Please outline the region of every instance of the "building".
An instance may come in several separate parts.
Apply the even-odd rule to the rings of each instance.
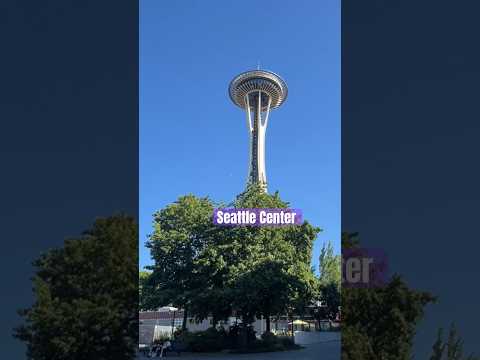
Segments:
[[[183,319],[183,310],[174,311],[176,312],[160,310],[161,311],[141,311],[139,314],[139,344],[151,344],[154,340],[171,336],[172,332],[182,327]],[[271,331],[278,334],[288,334],[292,329],[292,322],[285,317],[281,317],[278,321],[271,320]],[[187,330],[191,332],[202,331],[206,330],[213,325],[211,318],[199,321],[191,317],[187,319]],[[312,330],[318,329],[319,325],[312,319],[301,320],[297,319],[293,323],[293,330],[298,330],[308,328]],[[252,324],[258,337],[266,331],[266,323],[265,319],[258,319]],[[235,317],[231,317],[226,321],[221,321],[218,325],[227,329],[241,321]]]

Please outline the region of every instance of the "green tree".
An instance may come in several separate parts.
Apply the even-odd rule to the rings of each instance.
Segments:
[[[142,310],[148,310],[148,304],[150,303],[149,296],[151,296],[152,292],[149,288],[150,287],[149,280],[151,273],[152,272],[146,271],[140,271],[139,274],[139,309]]]
[[[447,342],[443,341],[443,328],[438,329],[437,338],[432,348],[432,354],[429,360],[443,360],[441,359],[450,360],[476,360],[480,359],[472,354],[465,358],[463,355],[463,341],[460,337],[456,328],[455,324],[452,323],[450,327]]]
[[[200,269],[198,263],[213,237],[214,227],[212,222],[213,204],[208,198],[198,198],[192,195],[181,196],[177,201],[154,214],[153,232],[149,237],[146,245],[150,250],[154,264],[146,268],[152,272],[147,283],[148,292],[145,296],[146,302],[145,306],[152,309],[171,304],[184,310],[184,319],[183,326],[185,328],[188,310],[201,312],[198,304],[204,303],[204,293],[208,286],[206,282],[208,279],[205,269]]]
[[[342,340],[341,347],[342,345],[341,360],[375,360],[379,359],[375,354],[371,344],[371,339],[367,336],[363,330],[353,325],[342,327]]]
[[[332,283],[340,287],[341,279],[341,255],[334,255],[333,246],[330,241],[329,243],[323,245],[319,258],[319,270],[320,274],[319,279],[321,284],[327,285]]]
[[[394,275],[384,287],[370,288],[353,288],[343,287],[342,292],[342,331],[345,335],[342,342],[342,359],[368,360],[373,359],[405,360],[411,358],[411,349],[416,326],[423,315],[425,306],[436,299],[427,292],[413,290],[409,288],[399,275]],[[342,234],[342,248],[358,246],[357,234]],[[352,358],[355,353],[359,354]]]
[[[316,294],[317,289],[315,276],[310,266],[313,242],[320,230],[305,221],[302,225],[282,227],[241,227],[229,228],[226,247],[228,249],[230,268],[229,283],[236,295],[233,300],[233,305],[242,319],[245,325],[252,322],[255,316],[262,316],[266,318],[267,331],[270,331],[270,317],[292,312],[303,313]],[[272,195],[265,193],[259,185],[252,185],[237,197],[233,205],[237,208],[287,208],[289,204],[281,200],[278,192]]]
[[[463,354],[463,343],[462,339],[458,336],[457,330],[454,324],[452,324],[449,332],[448,341],[446,345],[447,355],[447,360],[462,360]]]
[[[19,311],[24,319],[24,324],[14,330],[14,336],[25,342],[27,346],[27,358],[36,360],[133,359],[137,345],[138,335],[138,235],[137,224],[133,218],[120,215],[96,220],[93,227],[81,236],[66,240],[63,247],[48,251],[35,261],[36,272],[33,278],[33,289],[35,301],[31,308]]]
[[[285,314],[290,310],[289,305],[297,305],[292,303],[292,298],[304,290],[306,286],[302,281],[304,280],[293,274],[289,273],[282,263],[268,260],[258,264],[251,270],[239,276],[235,282],[235,293],[234,304],[243,320],[247,324],[253,321],[255,317],[260,318],[262,315],[266,321],[266,331],[270,333],[271,327],[271,317]]]
[[[430,358],[430,360],[442,360],[443,354],[445,349],[445,345],[443,342],[443,330],[444,329],[440,328],[437,334],[437,338],[432,348],[432,354]]]
[[[332,320],[336,319],[339,312],[339,308],[341,304],[341,295],[340,288],[335,283],[331,282],[324,285],[321,282],[319,285],[319,298],[323,305],[318,310],[316,318],[320,320],[324,319],[328,319]]]
[[[170,303],[183,308],[188,308],[190,314],[200,319],[213,316],[213,325],[235,312],[240,318],[245,327],[253,321],[255,317],[264,316],[270,327],[270,317],[297,309],[303,310],[317,291],[316,280],[310,265],[313,242],[319,230],[306,222],[302,225],[277,228],[243,227],[222,227],[214,226],[212,221],[213,205],[208,199],[200,199],[190,195],[181,198],[155,214],[154,230],[147,243],[155,263],[149,269],[153,271],[147,283],[150,295],[146,296],[151,307],[160,306]],[[289,205],[282,201],[277,193],[273,195],[266,194],[260,186],[252,185],[244,192],[238,196],[232,205],[237,208],[285,208]]]
[[[340,290],[341,290],[341,255],[334,255],[332,244],[329,242],[323,245],[319,258],[319,293],[320,295],[319,300],[323,302],[325,305],[319,309],[317,314],[319,318],[323,318],[334,319],[337,315],[341,300]]]
[[[427,292],[411,290],[399,275],[394,275],[384,287],[370,288],[353,288],[343,287],[342,292],[342,360],[374,360],[378,359],[399,360],[412,359],[412,345],[416,326],[423,315],[426,305],[436,301],[436,298]],[[463,358],[463,342],[459,336],[454,325],[452,323],[446,343],[443,339],[443,332],[440,328],[433,346],[430,360],[480,360],[473,355]],[[342,249],[359,247],[358,233],[342,233]]]

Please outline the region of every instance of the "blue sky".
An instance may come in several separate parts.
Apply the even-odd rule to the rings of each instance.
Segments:
[[[217,201],[229,202],[244,189],[248,167],[248,137],[244,112],[230,102],[227,92],[229,82],[237,73],[256,68],[258,61],[262,68],[276,72],[284,78],[289,88],[288,100],[278,109],[272,111],[266,135],[266,164],[269,192],[279,190],[280,196],[294,207],[303,210],[304,218],[323,229],[316,240],[312,262],[317,267],[319,252],[324,241],[332,241],[336,252],[340,252],[340,0],[280,2],[276,1],[173,1],[141,0],[140,6],[140,268],[150,263],[150,255],[144,244],[152,228],[152,214],[183,195],[190,193],[199,196],[207,196]]]

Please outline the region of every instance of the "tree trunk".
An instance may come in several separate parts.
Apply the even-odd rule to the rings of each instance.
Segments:
[[[294,329],[293,318],[292,314],[288,314],[287,319],[287,323],[289,318],[290,319],[291,325],[291,332],[292,340],[294,340]]]
[[[271,321],[270,316],[268,313],[265,317],[266,323],[266,332],[271,332]]]
[[[184,332],[187,328],[187,321],[188,315],[186,307],[185,307],[183,312],[183,316],[182,329]]]
[[[243,351],[247,351],[248,347],[248,339],[247,328],[249,324],[246,317],[242,315],[242,321],[240,325],[239,334],[239,348]]]

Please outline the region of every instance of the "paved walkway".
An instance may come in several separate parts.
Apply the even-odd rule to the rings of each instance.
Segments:
[[[303,349],[290,351],[265,353],[245,354],[230,354],[220,353],[206,354],[186,353],[182,353],[179,359],[200,360],[283,360],[340,360],[340,341],[332,341],[328,342],[315,344],[305,345]],[[166,359],[172,359],[177,357],[174,353]],[[141,357],[142,360],[149,359]]]

